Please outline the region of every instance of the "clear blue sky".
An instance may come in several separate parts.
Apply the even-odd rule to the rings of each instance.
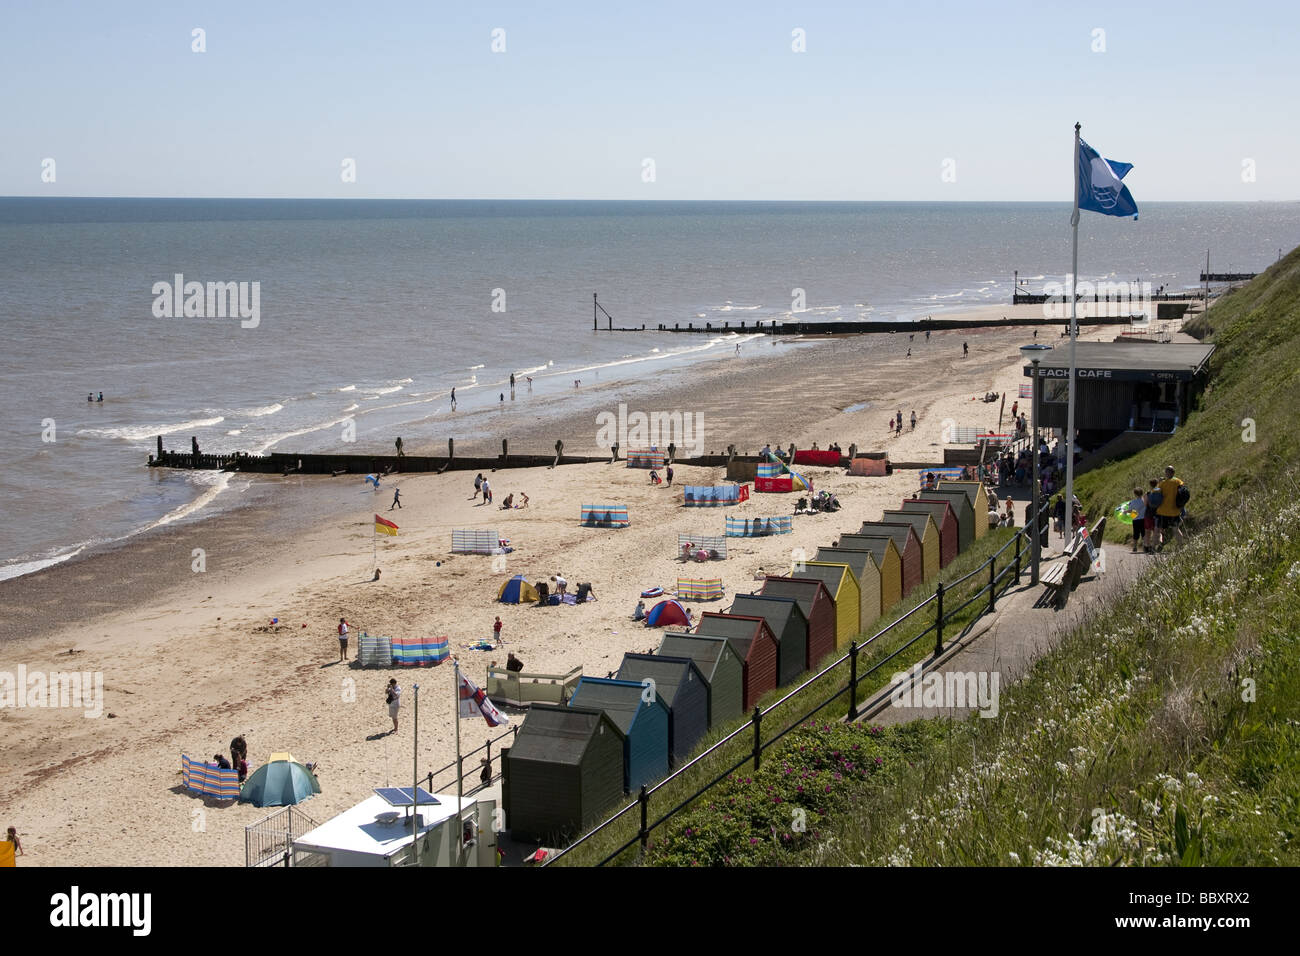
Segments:
[[[0,72],[4,101],[0,154],[0,195],[41,196],[917,200],[1070,200],[1072,124],[1104,155],[1136,165],[1127,182],[1137,200],[1300,200],[1299,56],[1300,4],[998,2],[707,3],[276,2],[6,2],[0,9]],[[340,182],[343,159],[356,159],[357,182]],[[194,27],[206,30],[206,53],[190,52]],[[57,182],[41,182],[41,162],[55,159]],[[505,29],[506,52],[491,52],[493,29]],[[794,29],[806,30],[806,53],[792,52]],[[656,182],[641,181],[645,158],[654,159]],[[955,183],[941,180],[945,159],[955,160]],[[1105,31],[1105,52],[1093,52],[1095,27]],[[1241,179],[1245,159],[1254,160],[1255,182]]]

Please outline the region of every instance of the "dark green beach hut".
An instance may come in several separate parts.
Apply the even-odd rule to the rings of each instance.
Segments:
[[[511,747],[502,749],[502,804],[513,837],[556,844],[598,821],[600,815],[622,799],[624,791],[624,734],[610,717],[602,711],[547,704],[533,704]]]
[[[743,708],[743,676],[744,662],[725,638],[673,632],[665,634],[657,653],[666,657],[688,657],[693,661],[705,680],[708,693],[708,728],[740,716]]]
[[[730,614],[764,617],[778,644],[778,659],[777,686],[784,686],[795,681],[807,668],[808,628],[807,618],[796,600],[789,598],[754,595],[738,595],[728,610]]]
[[[971,499],[965,490],[950,489],[948,490],[927,490],[921,493],[926,500],[945,500],[949,502],[956,516],[958,527],[958,552],[963,554],[975,539],[976,520],[987,522],[987,515],[975,515],[972,505]]]

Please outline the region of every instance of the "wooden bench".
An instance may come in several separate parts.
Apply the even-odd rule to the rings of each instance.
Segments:
[[[1040,583],[1044,585],[1044,591],[1035,603],[1034,607],[1044,607],[1050,604],[1058,611],[1064,608],[1070,594],[1091,565],[1091,558],[1086,548],[1082,546],[1081,539],[1072,544],[1065,554],[1065,559],[1052,566],[1040,578]]]

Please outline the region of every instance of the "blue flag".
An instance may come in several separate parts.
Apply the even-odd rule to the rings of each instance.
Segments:
[[[1106,215],[1138,218],[1138,209],[1128,189],[1121,181],[1134,166],[1103,158],[1085,142],[1080,139],[1077,160],[1079,182],[1077,202],[1079,209],[1092,211]]]

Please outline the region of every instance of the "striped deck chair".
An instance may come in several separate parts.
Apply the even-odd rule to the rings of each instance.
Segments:
[[[357,660],[361,667],[390,667],[393,661],[393,655],[390,640],[387,636],[370,635],[363,631],[358,641]]]
[[[663,470],[666,458],[665,453],[658,451],[649,451],[640,450],[627,452],[627,468],[654,469]]]
[[[438,664],[449,656],[448,638],[444,636],[436,638],[391,638],[393,659],[393,663],[402,666],[430,666]]]
[[[581,508],[580,523],[585,527],[607,527],[620,528],[630,526],[630,521],[626,505],[613,505],[583,504]]]
[[[214,796],[220,799],[235,799],[239,797],[240,787],[237,770],[231,769],[220,769],[217,765],[193,760],[183,753],[181,757],[183,786],[198,793]]]
[[[732,537],[755,537],[791,533],[793,529],[793,516],[741,518],[727,517],[725,535]]]
[[[498,532],[494,530],[452,530],[452,553],[483,554],[494,554],[499,545],[500,538]]]
[[[725,595],[721,578],[697,579],[689,579],[677,578],[676,595],[678,600],[689,601],[709,601],[722,599]]]

